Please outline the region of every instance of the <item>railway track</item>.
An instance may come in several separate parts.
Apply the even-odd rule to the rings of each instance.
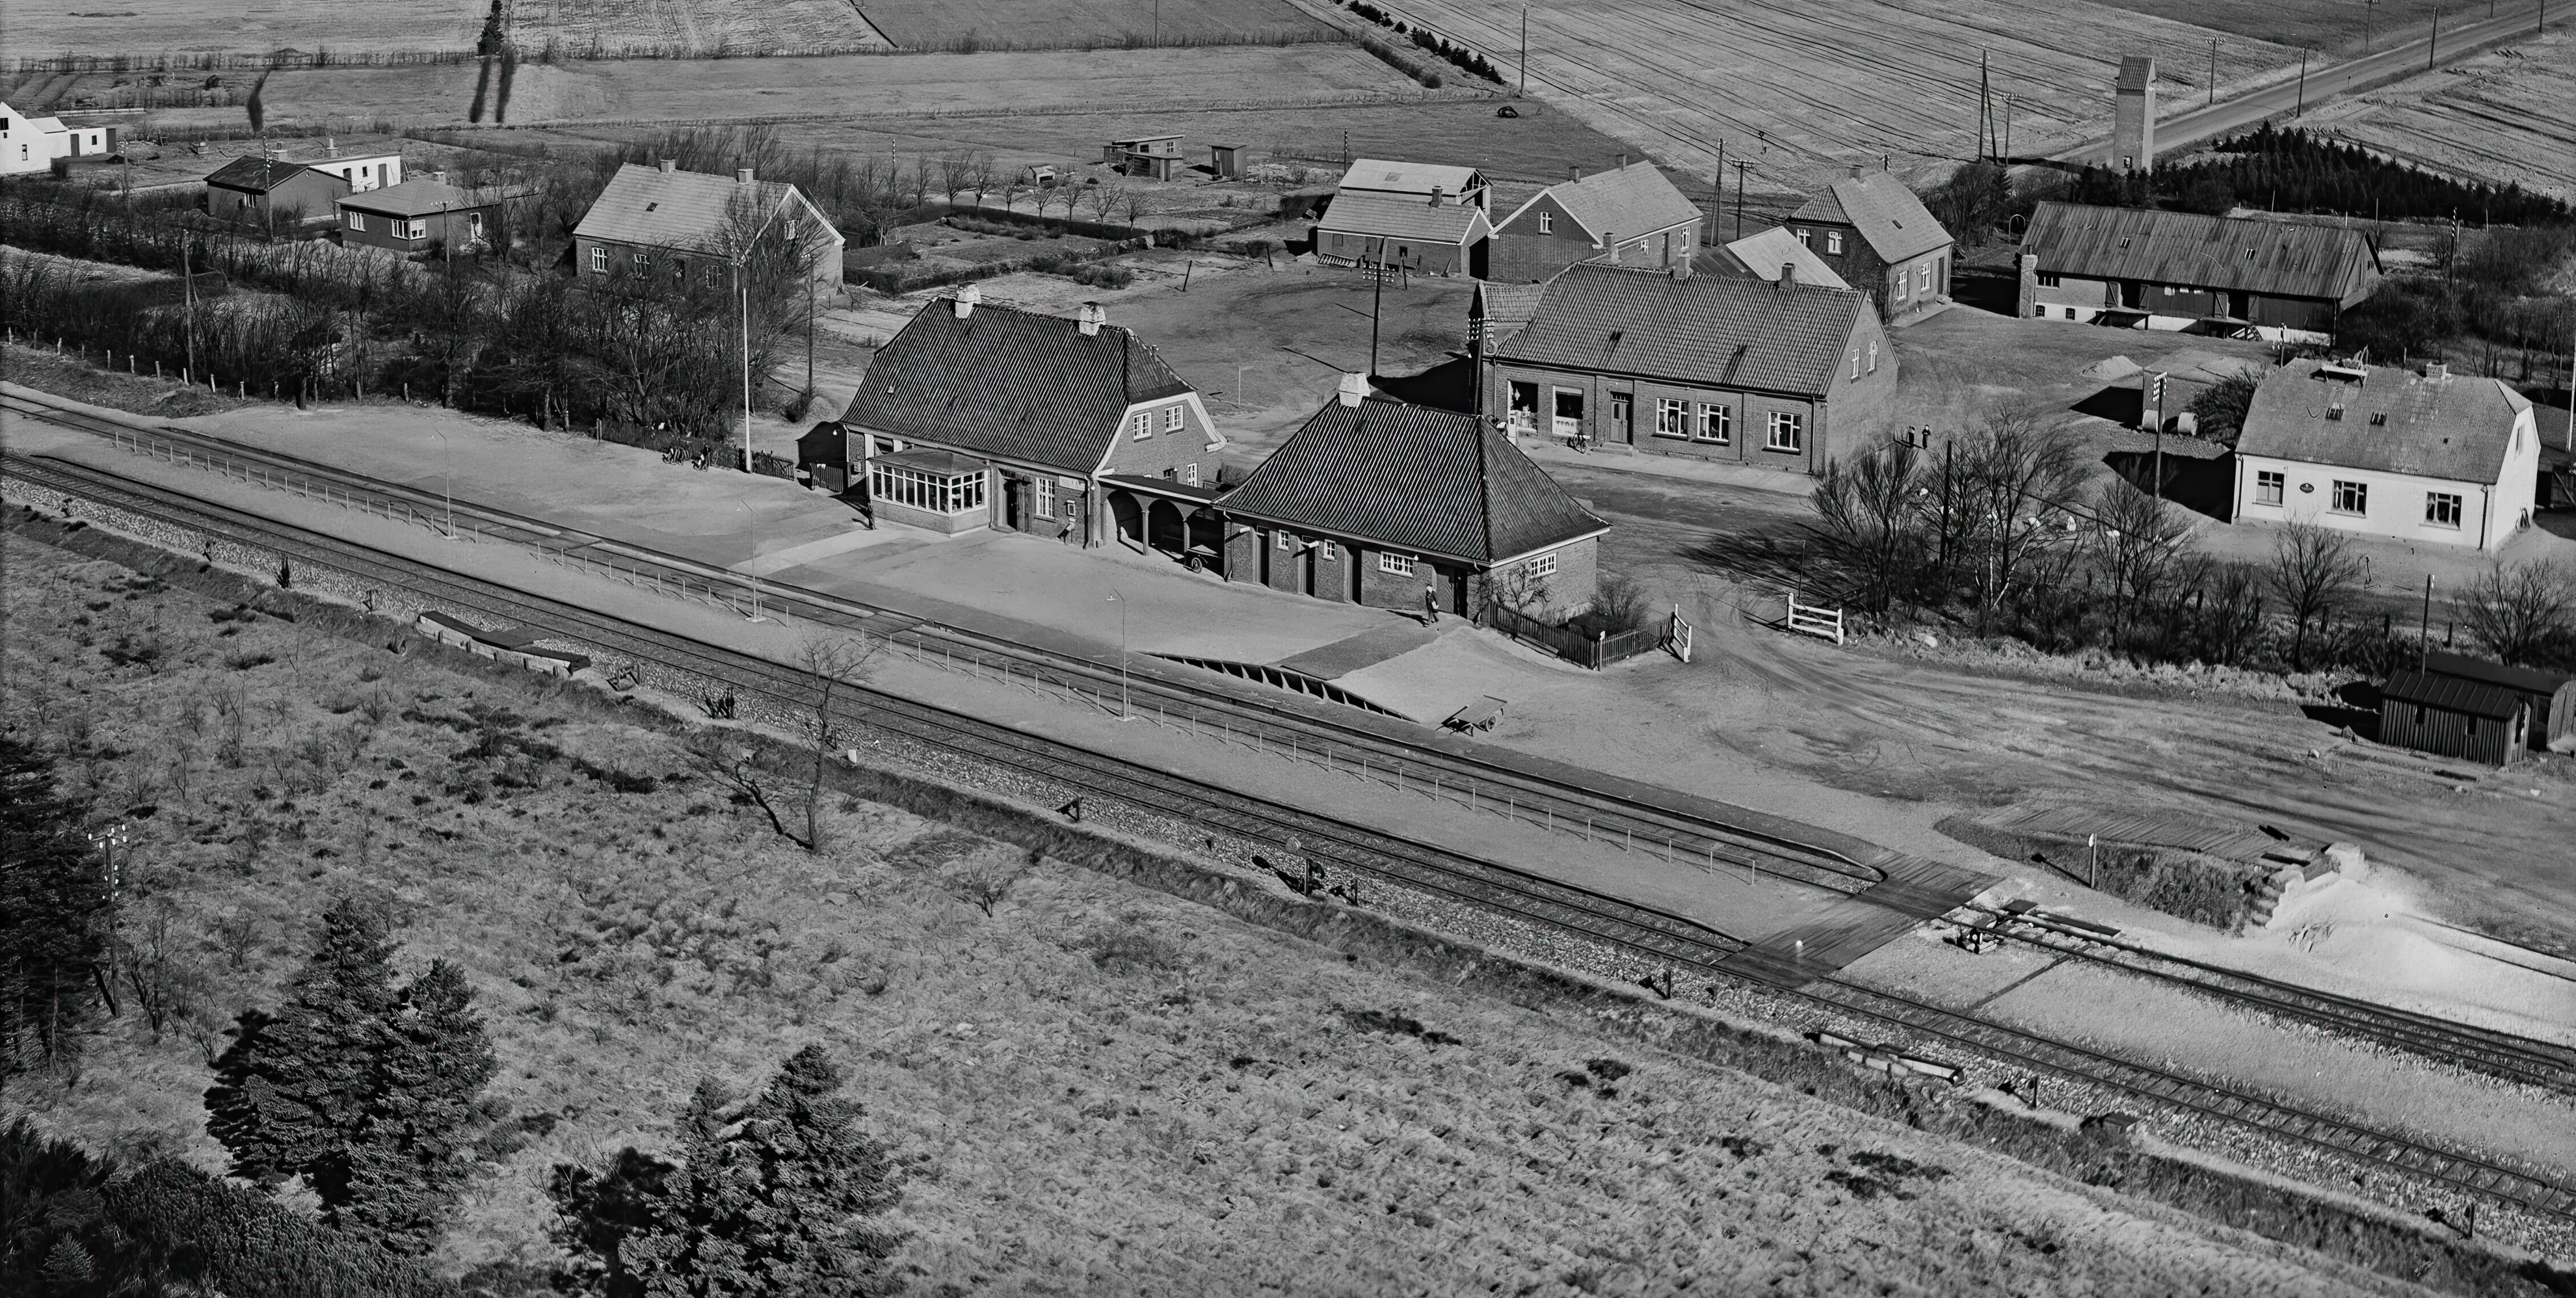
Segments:
[[[1981,907],[1966,908],[1988,916],[1985,930],[2035,948],[2199,992],[2287,1019],[2566,1096],[2576,1096],[2576,1049],[2303,986],[2161,952],[2053,921],[2034,912],[2017,915]]]
[[[553,523],[172,427],[142,429],[13,394],[0,394],[0,409],[88,433],[135,453],[308,495],[402,511],[407,518],[514,544],[674,591],[724,592],[727,599],[808,622],[902,640],[919,650],[971,656],[982,667],[1128,692],[1136,708],[1158,710],[1165,718],[1234,730],[1249,726],[1310,754],[1393,775],[1398,782],[1468,792],[1469,799],[1502,804],[1516,821],[1571,835],[1657,851],[1674,860],[1750,870],[1850,894],[1881,882],[1886,873],[1860,856],[1774,829],[1717,818],[1691,806],[1657,802],[1652,789],[1607,790],[1483,757],[1463,742],[1400,733],[1411,727],[1331,705],[1300,705],[1276,693],[1209,670],[1149,667],[1140,672],[846,598],[762,582],[686,557],[589,535]]]
[[[840,690],[845,720],[1032,779],[1297,853],[1353,875],[1381,880],[1552,932],[1576,936],[1661,969],[1733,979],[1722,963],[1745,943],[1685,917],[1024,732],[864,687]],[[2152,1107],[2199,1116],[2305,1145],[2368,1166],[2510,1204],[2563,1222],[2576,1221],[2576,1188],[2458,1151],[2447,1150],[1871,988],[1827,978],[1782,994],[1820,1011],[1882,1024],[1966,1049],[1991,1062],[2095,1086]],[[690,678],[730,682],[792,712],[812,705],[802,672],[581,607],[535,596],[69,462],[11,454],[0,456],[0,476],[68,499],[77,497],[185,531],[216,534],[466,613],[542,626],[603,651]]]

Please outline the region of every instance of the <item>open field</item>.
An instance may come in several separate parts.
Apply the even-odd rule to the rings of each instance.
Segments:
[[[1726,1291],[2315,1294],[2393,1289],[2337,1266],[1560,1019],[1544,998],[1516,1005],[1371,955],[1366,960],[864,801],[838,803],[826,855],[796,853],[692,776],[674,735],[579,694],[331,633],[194,593],[8,536],[10,716],[76,756],[70,778],[137,812],[132,905],[171,918],[203,1021],[276,1000],[326,899],[353,895],[394,915],[405,965],[445,956],[466,970],[502,1062],[477,1182],[440,1262],[499,1295],[540,1291],[547,1168],[635,1143],[660,1147],[686,1091],[702,1073],[743,1084],[807,1041],[833,1049],[877,1130],[925,1164],[895,1222],[913,1235],[899,1260],[921,1291],[1226,1292],[1664,1292],[1712,1278]],[[130,1017],[97,1041],[77,1082],[10,1101],[100,1146],[171,1149],[215,1166],[199,1100],[207,1069],[185,1031],[156,1040]],[[958,894],[978,871],[1011,881],[988,916]],[[172,563],[162,579],[194,584],[193,563]],[[621,772],[620,793],[584,767]]]
[[[2275,0],[2271,3],[2247,4],[2232,0],[2096,0],[2104,6],[2294,48],[2307,47],[2328,55],[2361,53],[2365,40],[2364,19],[2370,22],[2370,48],[2385,48],[2401,36],[2420,36],[2436,12],[2444,16],[2445,26],[2464,17],[2484,17],[2485,7],[2451,0],[2373,0],[2366,15],[2357,18],[2348,0]]]
[[[2563,199],[2576,200],[2576,90],[2576,37],[2563,28],[2543,39],[2514,42],[2435,73],[2425,74],[2327,107],[2310,118],[2309,127],[2451,176],[2498,184],[2513,183]]]
[[[386,51],[473,50],[490,7],[484,0],[426,0],[342,8],[291,0],[257,0],[245,5],[209,5],[200,0],[126,0],[84,8],[34,0],[0,0],[0,32],[6,32],[10,58],[61,54],[182,54],[328,50],[344,55]],[[512,36],[531,57],[552,44],[568,54],[625,50],[747,55],[860,49],[884,44],[846,0],[767,0],[755,5],[714,0],[516,0]]]
[[[895,46],[910,49],[951,49],[971,41],[987,49],[1069,47],[1134,37],[1150,41],[1233,41],[1327,32],[1331,29],[1287,0],[867,0],[854,6]]]

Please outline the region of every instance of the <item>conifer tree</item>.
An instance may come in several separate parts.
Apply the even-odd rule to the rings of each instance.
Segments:
[[[57,785],[51,757],[16,735],[0,735],[0,1083],[27,1067],[71,1054],[97,1005],[98,970],[106,958],[113,904],[106,882],[80,833],[90,809],[86,800],[64,794]]]

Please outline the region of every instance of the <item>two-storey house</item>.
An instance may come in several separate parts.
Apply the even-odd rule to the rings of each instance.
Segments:
[[[837,290],[842,283],[845,238],[795,184],[757,180],[752,168],[740,168],[733,177],[677,170],[674,160],[662,159],[654,167],[624,163],[574,228],[572,254],[573,272],[585,281],[643,280],[684,286],[693,282],[722,282],[736,256],[754,239],[780,241],[807,262],[809,275],[818,285]]]
[[[1403,268],[1418,274],[1482,276],[1487,273],[1491,232],[1489,188],[1480,172],[1468,167],[1363,159],[1352,162],[1313,230],[1313,250],[1318,260],[1333,265]]]
[[[1483,342],[1484,410],[1500,413],[1513,437],[1548,437],[1598,448],[1666,454],[1807,473],[1819,473],[1838,448],[1864,445],[1885,427],[1896,383],[1896,358],[1867,293],[1800,283],[1791,265],[1775,280],[1725,273],[1692,274],[1686,263],[1667,271],[1596,263],[1577,264],[1538,286],[1481,285],[1471,324]]]
[[[1885,322],[1898,327],[1944,309],[1950,301],[1953,239],[1910,189],[1890,172],[1865,172],[1857,167],[1796,210],[1786,224],[1792,235],[1823,259],[1845,283],[1871,293]]]
[[[1570,179],[1539,191],[1494,227],[1487,278],[1511,282],[1536,282],[1575,262],[1602,259],[1621,264],[1665,267],[1694,258],[1698,247],[1701,212],[1653,163],[1642,161],[1586,176],[1578,166]]]
[[[1207,507],[1216,499],[1222,440],[1195,390],[1130,329],[1109,324],[1098,304],[1087,304],[1071,319],[982,302],[979,288],[969,285],[926,306],[877,353],[841,421],[851,441],[846,461],[861,469],[876,517],[952,533],[989,527],[1036,534],[1090,547],[1114,541],[1212,565],[1218,561],[1221,532]]]

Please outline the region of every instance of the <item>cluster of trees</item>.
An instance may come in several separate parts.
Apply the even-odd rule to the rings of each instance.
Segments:
[[[2010,636],[2052,653],[2105,650],[2141,663],[2191,663],[2295,671],[2343,668],[2378,676],[2412,658],[2419,632],[2362,609],[2365,566],[2343,532],[2300,524],[2281,530],[2268,563],[2237,562],[2200,553],[2191,516],[2177,505],[2115,477],[2088,487],[2085,464],[2073,445],[2026,412],[1998,412],[1938,455],[1902,442],[1831,464],[1812,495],[1822,558],[1849,604],[1884,619],[1939,618],[1984,634]],[[2576,578],[2556,566],[2498,567],[2452,602],[2463,628],[2482,650],[2512,663],[2576,662],[2569,608],[2576,603]]]
[[[2566,224],[2576,213],[2563,201],[2521,189],[2517,182],[2501,186],[2463,182],[2375,155],[2362,148],[2321,137],[2299,128],[2280,129],[2266,123],[2255,131],[2221,140],[2211,147],[2224,156],[2129,173],[2090,166],[2074,177],[2063,197],[2076,202],[2123,206],[2163,206],[2215,214],[2242,204],[2278,211],[2309,212],[2382,220],[2458,220],[2479,225],[2541,226]]]
[[[2394,277],[2339,322],[2338,341],[2348,349],[2367,348],[2373,358],[2390,359],[2441,354],[2492,377],[2514,372],[2520,382],[2549,379],[2564,373],[2564,358],[2576,344],[2576,297],[2555,287],[2558,270],[2576,250],[2576,226],[2461,231],[2437,274]]]

